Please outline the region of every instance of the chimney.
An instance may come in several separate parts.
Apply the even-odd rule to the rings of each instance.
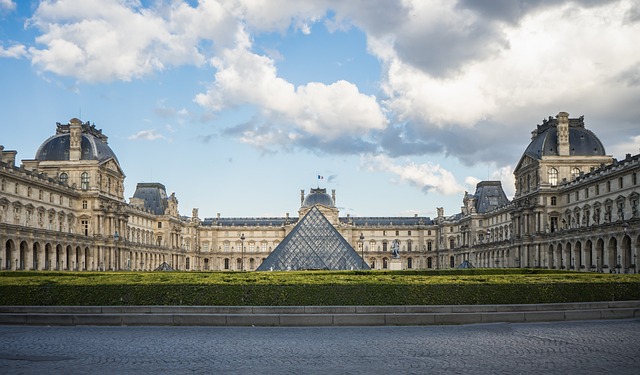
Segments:
[[[569,133],[569,114],[565,112],[560,112],[557,116],[557,138],[558,142],[557,147],[559,157],[560,156],[570,156]]]
[[[76,118],[70,119],[70,141],[69,160],[81,160],[81,151],[82,129],[82,124],[80,120]]]

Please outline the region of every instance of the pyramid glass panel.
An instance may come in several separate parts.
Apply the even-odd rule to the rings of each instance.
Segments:
[[[370,269],[369,267],[351,246],[316,207],[313,207],[298,223],[294,228],[257,269],[258,271],[281,270],[351,270]]]

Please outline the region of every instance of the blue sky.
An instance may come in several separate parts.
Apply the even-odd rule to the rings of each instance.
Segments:
[[[137,182],[161,182],[178,197],[182,215],[198,206],[201,216],[270,216],[295,215],[299,206],[300,190],[318,186],[335,189],[341,215],[368,216],[435,215],[436,207],[444,207],[447,215],[459,212],[464,191],[473,192],[478,180],[501,180],[508,195],[513,195],[513,169],[530,140],[530,133],[543,118],[566,110],[573,118],[584,114],[587,127],[602,139],[607,153],[618,158],[640,152],[640,51],[636,48],[640,27],[640,6],[633,0],[591,1],[437,1],[237,0],[167,1],[103,0],[28,1],[0,0],[0,109],[2,117],[0,144],[18,151],[18,159],[32,159],[40,143],[55,133],[55,123],[78,117],[103,129],[127,176],[125,196],[132,197]]]

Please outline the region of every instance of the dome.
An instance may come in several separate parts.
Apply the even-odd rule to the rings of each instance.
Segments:
[[[88,123],[81,124],[80,160],[91,160],[104,161],[112,157],[118,163],[116,155],[107,143],[107,137],[98,129]],[[43,142],[36,153],[35,159],[39,161],[60,161],[69,160],[70,154],[70,139],[71,137],[69,124],[65,125],[58,123],[56,134]],[[73,119],[69,122],[76,124],[81,122],[78,119]]]
[[[309,194],[305,198],[302,204],[302,207],[311,207],[315,205],[323,205],[329,207],[335,207],[334,201],[330,195],[326,193],[326,189],[322,188],[313,189],[312,187]]]
[[[603,144],[594,133],[584,127],[584,116],[569,119],[569,156],[606,156]],[[525,151],[525,155],[532,157],[536,159],[540,159],[544,156],[558,156],[558,129],[557,131],[558,120],[550,117],[548,120],[544,120],[542,125],[538,125],[536,130],[533,133],[533,137],[531,142]]]

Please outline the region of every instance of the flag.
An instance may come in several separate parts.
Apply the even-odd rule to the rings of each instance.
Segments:
[[[320,180],[324,178],[324,177],[320,175],[317,176],[318,180]]]

